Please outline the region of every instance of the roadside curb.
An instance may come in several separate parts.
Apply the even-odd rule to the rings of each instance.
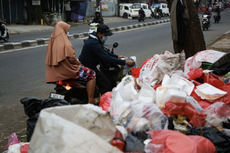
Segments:
[[[49,43],[50,38],[37,38],[39,39],[31,40],[27,40],[19,42],[13,43],[6,43],[2,45],[0,45],[0,52],[6,51],[9,50],[25,48],[36,46],[45,45]],[[112,32],[123,31],[138,28],[143,27],[150,26],[158,24],[167,23],[165,22],[170,22],[170,19],[165,19],[167,20],[162,20],[158,21],[148,22],[125,26],[115,27],[117,28],[111,28],[111,29]],[[88,32],[84,32],[82,33],[74,33],[74,34],[69,36],[69,38],[70,40],[82,38],[90,36]]]

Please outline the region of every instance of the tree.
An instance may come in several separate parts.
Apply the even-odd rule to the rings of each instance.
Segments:
[[[206,47],[204,38],[200,23],[200,22],[196,8],[193,2],[193,0],[186,0],[186,1],[188,9],[189,18],[185,31],[185,42],[182,44],[177,43],[179,42],[173,41],[174,48],[174,52],[177,53],[179,53],[183,51],[184,50],[187,58],[194,55],[195,54],[200,51],[205,50],[206,50]],[[171,7],[174,0],[167,0],[167,1],[170,13],[171,11]],[[178,0],[176,1],[181,1],[179,0]]]

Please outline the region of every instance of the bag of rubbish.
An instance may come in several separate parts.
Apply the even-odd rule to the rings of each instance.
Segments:
[[[115,134],[116,129],[111,118],[109,114],[104,111],[99,107],[89,104],[87,105],[77,105],[58,107],[48,108],[41,111],[30,143],[29,150],[30,153],[53,152],[68,152],[75,153],[79,152],[90,153],[94,152],[107,153],[121,153],[121,151],[108,143],[112,140]]]
[[[11,145],[18,144],[19,143],[16,133],[12,133],[9,137],[7,145],[9,147]]]
[[[121,133],[118,129],[117,129],[114,137],[112,141],[111,140],[111,145],[115,146],[116,147],[122,151],[124,151],[125,143],[125,142]]]
[[[230,71],[230,62],[229,64],[230,56],[230,52],[229,52],[225,54],[210,66],[208,68],[209,70],[213,70],[213,73],[217,75],[224,75]]]
[[[166,51],[160,55],[156,54],[141,68],[139,78],[138,77],[137,82],[141,87],[144,81],[145,82],[149,83],[152,86],[159,84],[162,80],[164,75],[167,74],[169,74],[174,71],[179,70],[183,70],[185,58],[185,52],[174,54],[168,51]]]
[[[20,100],[23,105],[24,105],[24,109],[25,113],[28,117],[31,117],[35,115],[41,111],[42,107],[42,102],[43,100],[39,98],[33,97],[26,97]]]
[[[132,100],[137,99],[138,93],[136,89],[135,88],[135,82],[133,77],[129,75],[125,77],[124,77],[121,82],[116,86],[118,87],[113,88],[112,95],[112,100],[110,106],[109,111],[114,120],[117,120],[124,110],[130,106]]]
[[[130,133],[128,133],[128,135],[125,141],[126,145],[125,146],[125,152],[144,152],[144,144],[137,138]]]
[[[222,129],[223,127],[223,122],[227,124],[228,123],[228,119],[230,119],[230,107],[224,103],[222,102],[217,102],[211,105],[207,108],[202,111],[205,114],[207,114],[206,122],[205,126],[208,127],[215,127],[219,129]]]
[[[66,100],[62,99],[49,98],[42,101],[42,109],[52,107],[60,106],[69,105],[69,104]]]
[[[220,79],[219,78],[219,77],[212,73],[204,73],[204,83],[208,83],[213,86],[220,89],[221,87],[225,85],[223,81]]]
[[[216,150],[213,144],[207,139],[203,137],[199,136],[187,136],[179,132],[170,130],[159,130],[155,131],[152,131],[146,132],[151,135],[152,139],[145,147],[146,153],[148,150],[148,153],[157,153],[161,152],[166,153],[216,153]]]
[[[130,109],[131,109],[133,113],[132,116],[130,120],[130,122],[128,122],[127,129],[128,131],[132,131],[134,133],[152,130],[155,130],[168,129],[168,119],[162,112],[156,104],[152,103],[145,103],[141,102],[139,103],[133,104]]]
[[[112,100],[112,92],[107,92],[101,96],[100,99],[99,108],[100,106],[103,110],[108,112],[109,108],[110,108],[110,104]]]
[[[215,129],[211,127],[195,127],[197,128],[192,128],[187,131],[186,134],[187,135],[200,135],[210,140],[214,145],[216,147],[217,153],[229,153],[230,151],[230,136],[226,134],[225,133]]]
[[[190,121],[188,122],[194,126],[192,127],[197,127],[204,126],[205,124],[205,120],[207,115],[195,109],[190,103],[172,102],[169,101],[165,103],[165,108],[161,110],[166,116],[173,115],[177,115],[186,116]]]
[[[202,64],[202,62],[206,62],[213,63],[215,62],[225,54],[225,53],[219,51],[211,50],[203,50],[205,51],[201,51],[197,53],[193,56],[188,58],[189,59],[186,59],[184,66],[184,73],[187,74],[190,70],[195,69],[199,69]]]
[[[27,143],[21,143],[10,145],[8,148],[8,152],[6,153],[27,153],[28,151],[29,143],[25,142]]]
[[[30,142],[34,129],[36,125],[37,119],[38,121],[39,113],[31,117],[27,120],[27,129],[26,133],[27,137],[27,141]]]

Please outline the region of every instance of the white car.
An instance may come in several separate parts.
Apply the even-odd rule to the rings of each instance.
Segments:
[[[143,3],[134,3],[131,7],[131,11],[130,11],[132,19],[133,18],[138,17],[138,13],[141,7],[143,9],[145,13],[145,17],[150,18],[152,17],[151,13],[152,14],[150,9],[149,9],[147,4]]]
[[[159,7],[162,11],[163,16],[168,15],[170,15],[168,7],[169,6],[165,3],[155,3],[157,4],[153,4],[152,6],[152,10],[154,13],[154,9],[157,7]]]
[[[120,13],[119,11],[120,15],[119,13],[120,17],[128,18],[132,16],[130,15],[131,13],[131,6],[134,4],[130,3],[121,3],[119,6]]]

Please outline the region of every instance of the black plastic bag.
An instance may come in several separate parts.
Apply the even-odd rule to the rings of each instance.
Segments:
[[[43,100],[38,98],[32,97],[26,97],[20,100],[23,105],[24,105],[24,109],[25,113],[29,118],[27,121],[27,133],[26,131],[27,137],[27,141],[29,142],[31,138],[39,116],[40,111],[43,109],[52,107],[59,106],[69,105],[69,103],[65,100],[61,99],[57,99],[51,98]]]
[[[23,105],[24,105],[24,109],[25,113],[28,117],[31,117],[35,115],[41,111],[42,107],[42,99],[37,98],[33,97],[26,97],[20,100]]]
[[[186,132],[186,135],[196,135],[203,136],[211,141],[214,145],[216,147],[217,153],[230,153],[230,135],[228,135],[223,132],[222,132],[210,127],[206,127],[202,128],[200,127],[196,127],[198,128],[192,128]]]
[[[62,99],[58,99],[50,98],[48,99],[46,99],[42,101],[42,109],[52,107],[58,106],[69,105],[69,104],[66,100]]]
[[[125,152],[144,152],[144,144],[137,138],[130,133],[128,133],[128,137],[127,135],[125,142],[126,144],[125,148]]]
[[[32,136],[35,126],[39,116],[39,113],[31,117],[27,120],[27,132],[26,130],[27,138],[27,142],[30,142],[30,140]]]

